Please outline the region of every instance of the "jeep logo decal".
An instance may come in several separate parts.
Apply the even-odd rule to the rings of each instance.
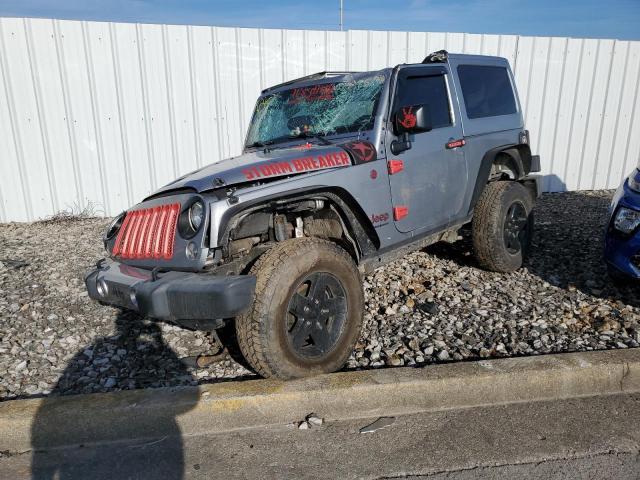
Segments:
[[[385,212],[386,213],[375,214],[371,214],[370,217],[371,222],[375,225],[381,223],[388,222],[389,218],[389,214]],[[376,226],[380,226],[382,225],[378,225]]]

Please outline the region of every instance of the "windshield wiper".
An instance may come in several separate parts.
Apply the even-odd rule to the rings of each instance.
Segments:
[[[289,138],[294,139],[302,138],[303,139],[316,139],[320,141],[324,145],[333,145],[333,143],[326,138],[325,134],[319,133],[315,133],[301,132],[300,134],[294,135],[289,136]]]
[[[273,144],[275,142],[272,140],[267,140],[265,141],[257,141],[252,143],[248,145],[246,145],[246,148],[259,148],[266,147]]]

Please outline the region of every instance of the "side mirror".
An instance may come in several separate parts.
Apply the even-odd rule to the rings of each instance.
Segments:
[[[398,135],[406,133],[420,133],[432,130],[432,123],[430,109],[428,105],[424,104],[422,105],[415,105],[402,107],[394,114],[394,125],[396,132]]]

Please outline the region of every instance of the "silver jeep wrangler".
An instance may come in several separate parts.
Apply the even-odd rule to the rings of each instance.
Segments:
[[[85,279],[90,297],[100,302],[135,310],[143,315],[175,322],[189,328],[213,330],[234,320],[239,345],[247,362],[263,377],[289,378],[334,371],[343,366],[360,334],[364,305],[361,275],[408,252],[439,241],[456,241],[460,227],[470,223],[475,254],[482,267],[502,273],[520,268],[529,247],[533,228],[532,209],[540,191],[538,156],[532,156],[512,73],[505,58],[450,54],[442,50],[426,57],[422,64],[406,64],[371,72],[322,72],[268,88],[258,98],[242,155],[210,165],[175,180],[114,219],[103,239],[109,258],[101,260]]]

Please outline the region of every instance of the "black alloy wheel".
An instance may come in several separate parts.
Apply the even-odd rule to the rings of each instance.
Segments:
[[[301,358],[319,358],[331,351],[336,344],[341,334],[348,315],[345,290],[339,280],[331,274],[326,272],[314,272],[307,276],[296,289],[288,303],[286,324],[288,339],[292,348]]]
[[[527,245],[528,237],[528,225],[529,225],[527,212],[524,205],[520,201],[516,201],[508,209],[504,225],[503,234],[506,248],[509,253],[515,255],[522,251],[523,245]]]

